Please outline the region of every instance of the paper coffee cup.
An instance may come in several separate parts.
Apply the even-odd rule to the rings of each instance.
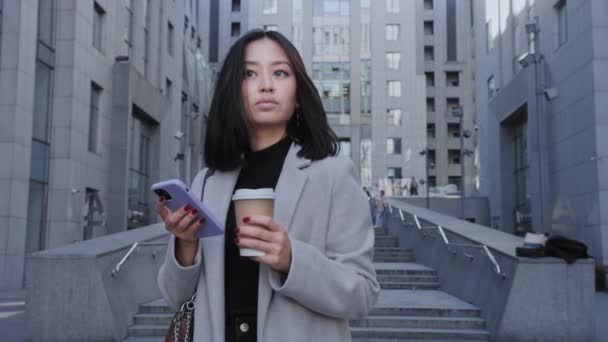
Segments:
[[[274,204],[275,196],[273,188],[263,188],[261,189],[240,189],[236,191],[232,198],[234,202],[237,226],[245,225],[242,218],[254,216],[262,216],[273,217],[274,213]],[[258,250],[247,248],[240,248],[240,256],[250,257],[261,256],[265,255],[265,253]]]

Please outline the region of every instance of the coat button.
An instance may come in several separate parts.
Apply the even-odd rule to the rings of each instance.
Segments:
[[[249,331],[249,324],[245,323],[241,323],[239,327],[240,331],[245,333]]]

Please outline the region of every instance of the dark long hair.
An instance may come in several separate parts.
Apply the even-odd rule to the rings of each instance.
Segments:
[[[339,145],[337,136],[330,127],[318,92],[314,84],[306,72],[304,64],[297,50],[290,41],[281,34],[275,31],[251,30],[236,41],[227,54],[218,76],[210,107],[205,137],[204,155],[206,165],[213,170],[227,171],[234,170],[243,164],[243,153],[250,150],[250,138],[245,119],[245,113],[242,101],[242,92],[241,87],[245,70],[245,49],[249,43],[264,38],[269,38],[281,46],[288,58],[296,78],[296,101],[299,105],[297,110],[300,115],[293,115],[287,125],[287,135],[303,147],[297,155],[312,160],[318,160],[335,155],[339,152]]]

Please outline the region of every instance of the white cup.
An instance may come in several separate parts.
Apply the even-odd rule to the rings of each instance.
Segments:
[[[232,198],[235,206],[235,213],[237,226],[241,226],[245,225],[242,218],[260,215],[262,216],[273,217],[274,213],[274,204],[275,196],[273,188],[263,188],[261,189],[240,189],[236,191]],[[240,256],[249,257],[262,256],[266,254],[258,250],[247,248],[240,248]]]

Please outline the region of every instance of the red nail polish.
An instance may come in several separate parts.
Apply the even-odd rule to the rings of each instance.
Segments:
[[[238,227],[234,229],[234,231],[237,235],[240,231],[240,230]]]
[[[159,197],[159,202],[162,203],[165,201],[165,198],[162,196]]]
[[[206,219],[205,218],[201,218],[199,221],[200,224],[201,222],[201,224],[205,222]]]
[[[239,238],[235,238],[234,241],[234,243],[238,245],[239,243]]]
[[[243,222],[248,223],[250,221],[250,217],[245,217],[243,220]]]
[[[183,209],[187,212],[190,211],[192,208],[190,204],[189,204]]]
[[[191,213],[191,215],[197,215],[198,214],[198,210],[196,209],[194,209]]]

